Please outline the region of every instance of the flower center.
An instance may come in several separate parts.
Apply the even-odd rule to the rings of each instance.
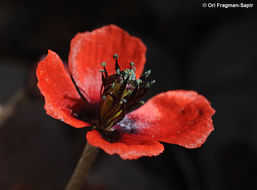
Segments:
[[[101,130],[108,130],[124,118],[126,113],[133,108],[140,105],[142,105],[145,103],[140,99],[145,95],[146,91],[156,82],[154,80],[150,82],[145,82],[146,78],[151,74],[151,70],[146,71],[139,79],[136,79],[135,69],[136,70],[133,62],[130,63],[130,68],[121,71],[120,67],[118,63],[118,57],[115,53],[113,57],[115,60],[115,69],[116,73],[109,76],[107,71],[105,67],[107,63],[103,62],[101,65],[104,67],[100,71],[102,74],[102,84],[101,89],[99,113],[97,125],[96,127]]]

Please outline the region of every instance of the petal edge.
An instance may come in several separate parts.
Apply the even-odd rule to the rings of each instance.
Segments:
[[[130,62],[133,61],[136,67],[136,74],[138,78],[139,78],[143,71],[146,59],[145,55],[146,51],[146,47],[142,41],[138,38],[130,35],[125,31],[119,27],[115,25],[107,25],[89,32],[79,33],[72,39],[70,48],[69,61],[69,67],[74,79],[79,87],[85,92],[90,103],[99,102],[99,98],[101,83],[101,75],[99,71],[102,67],[101,66],[101,62],[107,62],[106,68],[109,74],[115,74],[113,54],[116,53],[119,55],[119,64],[122,70],[130,67]]]
[[[135,125],[135,127],[139,135],[144,135],[163,142],[181,145],[187,148],[196,148],[201,146],[206,140],[209,135],[214,129],[212,121],[212,116],[215,112],[206,98],[200,95],[193,91],[178,90],[174,91],[170,91],[163,93],[159,94],[152,98],[144,105],[137,110],[131,113],[125,118],[131,125]],[[147,111],[151,109],[151,112]]]
[[[74,127],[79,127],[77,128],[88,126],[89,124],[83,121],[79,120],[72,116],[72,107],[78,104],[83,104],[82,100],[77,92],[73,83],[70,77],[66,71],[62,62],[58,55],[54,52],[48,49],[48,55],[42,60],[38,64],[36,72],[37,77],[38,81],[38,87],[41,93],[45,99],[45,109],[48,115],[49,115],[56,119],[59,119],[70,125]]]
[[[123,159],[137,159],[143,156],[156,156],[160,154],[164,150],[164,146],[160,143],[159,142],[139,135],[124,133],[120,133],[121,136],[117,142],[109,142],[104,138],[102,136],[97,130],[92,130],[94,131],[90,131],[87,133],[87,137],[88,143],[89,143],[93,146],[94,146],[98,147],[102,149],[107,153],[113,155],[113,154],[117,154]]]

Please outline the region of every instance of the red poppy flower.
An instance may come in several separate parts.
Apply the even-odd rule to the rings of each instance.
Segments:
[[[38,65],[37,70],[38,86],[45,99],[45,107],[47,114],[72,126],[78,128],[88,126],[93,126],[93,130],[87,133],[87,140],[91,145],[102,148],[106,152],[110,154],[118,154],[124,159],[136,159],[142,156],[155,156],[161,153],[164,149],[163,145],[158,141],[180,145],[187,148],[195,148],[201,146],[214,128],[213,127],[211,116],[215,113],[207,99],[193,91],[178,90],[165,92],[157,95],[149,100],[142,106],[134,111],[127,113],[133,108],[143,103],[141,99],[147,90],[155,81],[147,82],[146,79],[150,72],[148,71],[142,74],[144,69],[146,48],[141,40],[128,34],[127,32],[114,25],[108,25],[90,32],[79,33],[72,39],[68,63],[69,69],[66,69],[58,55],[52,51],[48,50],[48,55]],[[115,52],[115,64],[112,57]]]

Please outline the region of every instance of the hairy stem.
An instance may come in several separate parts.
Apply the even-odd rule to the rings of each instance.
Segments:
[[[72,176],[65,189],[66,190],[80,190],[88,174],[92,164],[94,161],[96,157],[99,150],[97,147],[93,147],[88,142],[84,149],[79,161],[74,171]]]
[[[0,105],[0,126],[3,125],[6,120],[13,115],[16,109],[21,103],[27,99],[27,92],[25,88],[21,89],[14,94],[4,105]]]

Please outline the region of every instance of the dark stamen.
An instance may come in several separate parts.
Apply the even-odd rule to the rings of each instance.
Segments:
[[[118,55],[116,54],[114,54],[113,57],[115,60],[115,71],[118,72],[120,72],[120,67],[118,63]],[[116,73],[118,74],[120,73]]]
[[[150,82],[145,82],[146,78],[151,74],[151,70],[145,72],[140,78],[141,79],[136,79],[136,75],[135,72],[136,70],[134,62],[130,62],[130,69],[126,69],[121,71],[118,62],[118,55],[114,53],[113,57],[115,60],[115,68],[116,74],[109,76],[105,69],[106,64],[105,62],[101,63],[104,68],[102,71],[102,81],[103,81],[101,93],[100,109],[99,120],[97,128],[103,130],[108,130],[122,120],[127,112],[128,111],[137,106],[145,104],[141,99],[147,91],[149,87],[153,85],[155,82],[154,80]]]

